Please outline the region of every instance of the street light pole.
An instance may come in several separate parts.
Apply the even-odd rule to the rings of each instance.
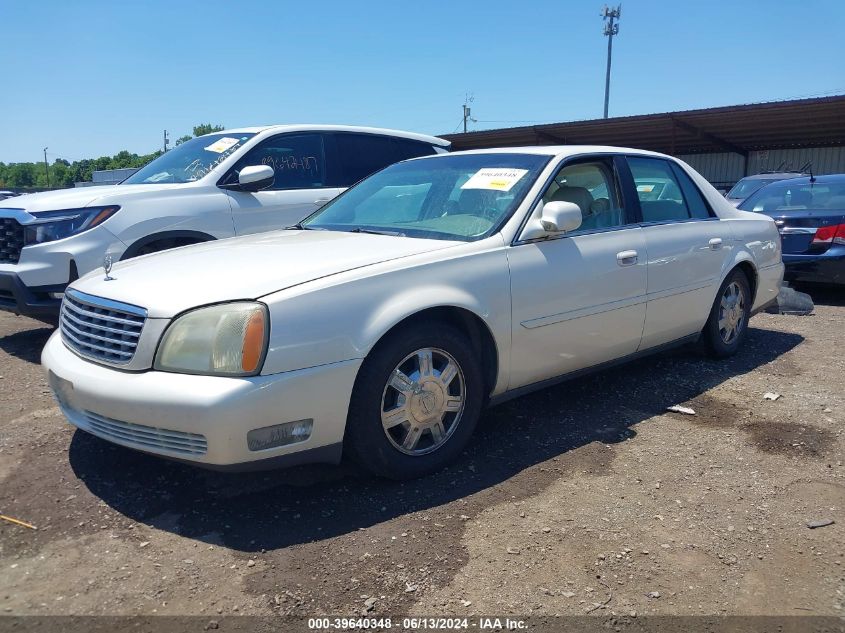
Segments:
[[[474,96],[467,94],[465,96],[465,101],[463,105],[463,131],[465,134],[468,130],[468,121],[476,122],[471,116],[471,110],[470,105],[474,100]]]
[[[44,159],[46,178],[46,183],[48,188],[50,187],[49,178],[49,170],[47,157],[47,153],[48,147],[43,148],[44,155]]]
[[[601,15],[605,23],[604,28],[604,35],[608,37],[608,45],[606,75],[603,118],[608,118],[611,67],[612,53],[612,46],[613,36],[617,34],[619,30],[618,21],[621,15],[621,4],[614,8],[610,8],[605,5],[602,10]]]

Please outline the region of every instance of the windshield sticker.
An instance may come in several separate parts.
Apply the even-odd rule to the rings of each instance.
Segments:
[[[522,169],[500,168],[483,168],[477,172],[465,183],[461,187],[461,189],[484,189],[508,192],[529,170]]]
[[[221,153],[229,149],[238,144],[240,140],[236,138],[227,137],[223,137],[203,149],[217,153]]]

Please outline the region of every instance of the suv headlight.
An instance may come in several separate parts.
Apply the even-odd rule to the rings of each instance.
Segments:
[[[35,244],[53,241],[74,235],[98,226],[120,209],[119,205],[118,206],[92,207],[59,211],[33,212],[36,221],[25,225],[25,245]]]
[[[265,305],[253,302],[237,302],[210,306],[194,310],[179,317],[167,328],[159,346],[154,363],[154,369],[179,373],[226,376],[253,376],[260,372],[266,353],[269,330],[269,316]]]

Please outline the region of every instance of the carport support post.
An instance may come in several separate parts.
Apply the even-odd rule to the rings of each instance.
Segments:
[[[604,7],[601,14],[605,21],[604,35],[608,37],[608,47],[606,75],[603,118],[608,118],[609,104],[609,95],[613,36],[618,34],[619,25],[615,21],[619,19],[621,14],[621,4],[614,8]]]

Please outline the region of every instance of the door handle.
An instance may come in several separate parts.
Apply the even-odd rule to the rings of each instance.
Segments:
[[[711,250],[717,250],[721,248],[722,246],[722,239],[720,238],[713,238],[709,240],[709,246]]]
[[[315,204],[322,206],[331,200],[330,198],[322,198],[314,201],[314,205]]]
[[[636,264],[638,259],[638,254],[636,250],[628,250],[617,253],[616,257],[617,259],[617,263],[621,266],[628,266]]]

